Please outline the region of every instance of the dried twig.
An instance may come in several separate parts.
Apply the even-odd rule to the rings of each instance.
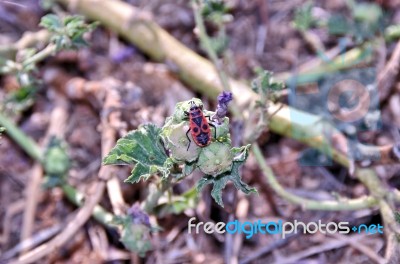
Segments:
[[[117,130],[122,127],[121,114],[121,95],[117,89],[124,85],[114,79],[107,79],[100,81],[90,81],[80,78],[73,78],[63,87],[68,96],[73,99],[81,99],[86,98],[89,96],[93,96],[102,107],[101,114],[101,124],[102,134],[107,136],[108,141],[102,143],[107,144],[106,148],[111,150],[114,146],[117,138]],[[127,206],[123,198],[119,180],[116,175],[116,168],[112,166],[108,166],[108,173],[113,176],[107,181],[107,190],[115,215],[124,215]],[[109,153],[102,153],[105,155]]]
[[[379,92],[380,94],[380,101],[384,101],[389,95],[394,82],[395,82],[397,76],[399,71],[400,63],[400,41],[399,41],[396,46],[392,55],[389,61],[384,68],[382,72],[379,73],[377,79]]]
[[[5,252],[1,255],[0,262],[5,261],[13,257],[20,252],[23,252],[28,250],[42,243],[52,237],[56,234],[61,231],[64,226],[65,225],[57,224],[59,225],[52,226],[46,229],[40,231],[29,238],[22,241],[18,244],[9,250]]]
[[[284,239],[280,239],[273,242],[272,243],[265,246],[254,252],[250,255],[243,259],[238,263],[242,264],[246,264],[261,257],[262,256],[267,254],[271,252],[276,249],[284,246],[295,238],[301,234],[299,233],[297,234],[290,234],[286,237]]]
[[[105,211],[97,206],[97,204],[102,197],[106,182],[110,178],[109,167],[101,167],[99,174],[99,179],[94,189],[94,192],[89,195],[89,198],[82,207],[71,222],[70,221],[65,230],[49,242],[23,255],[18,260],[13,260],[9,263],[30,263],[38,260],[60,247],[72,237],[93,213],[103,220],[104,218],[106,224],[107,222]],[[27,136],[21,131],[9,120],[0,114],[0,121],[2,125],[7,126],[7,133],[13,138],[33,157],[38,160],[42,160],[41,154],[38,147],[34,141],[29,140]],[[111,149],[115,143],[115,139],[109,139],[109,133],[106,132],[102,133],[102,156],[104,157]],[[66,189],[62,186],[64,191],[70,199],[79,204],[79,199],[76,194],[71,196],[74,192],[70,192],[72,188]],[[97,208],[97,211],[92,211]]]
[[[40,163],[36,163],[31,171],[31,176],[26,188],[25,198],[26,204],[25,202],[25,207],[22,226],[21,231],[21,241],[28,239],[32,234],[34,223],[36,209],[41,186],[43,171],[42,167]]]
[[[106,81],[103,87],[104,87],[105,96],[101,118],[102,130],[102,134],[105,134],[107,138],[107,149],[111,150],[115,144],[117,136],[116,128],[120,127],[121,121],[120,119],[121,115],[120,111],[117,109],[121,109],[121,105],[120,101],[121,99],[120,95],[116,89],[119,86],[116,82]],[[126,204],[123,198],[119,180],[116,175],[116,168],[108,166],[109,174],[112,175],[107,181],[107,187],[108,193],[113,209],[114,213],[117,215],[124,215],[126,210]],[[108,150],[107,153],[103,153],[104,155],[108,155]]]
[[[293,254],[289,257],[281,258],[275,262],[278,264],[288,264],[295,263],[298,261],[316,254],[335,249],[343,247],[351,243],[351,242],[355,242],[364,238],[365,238],[365,235],[355,235],[353,236],[349,236],[349,238],[345,240],[342,240],[330,239],[326,242],[320,245],[312,247],[310,247],[300,252]]]
[[[72,221],[70,221],[63,232],[49,242],[25,254],[12,263],[20,263],[18,264],[35,262],[43,257],[59,248],[72,237],[89,218],[102,197],[107,182],[112,176],[110,168],[104,166],[100,168],[98,180],[94,189],[94,193],[90,194],[88,199],[76,215]],[[102,157],[106,156],[115,144],[114,130],[108,123],[103,123],[102,138]]]
[[[362,243],[357,241],[351,240],[349,240],[349,245],[362,253],[367,256],[376,263],[378,264],[382,264],[386,263],[385,259],[380,256],[376,253],[375,254],[374,249],[369,248],[369,247]],[[348,240],[348,238],[349,237],[338,234],[333,234],[334,237],[340,240]]]
[[[8,241],[11,230],[11,224],[13,216],[14,216],[23,210],[25,206],[25,201],[23,200],[18,200],[8,205],[3,221],[3,229],[2,227],[3,232],[0,236],[0,243],[5,245]]]
[[[235,264],[239,263],[239,256],[240,250],[242,246],[243,240],[243,234],[237,233],[233,236],[233,237],[233,240],[231,253],[232,253],[228,260],[227,258],[225,263],[230,263]],[[243,221],[248,217],[249,205],[249,201],[241,192],[237,195],[239,196],[237,205],[236,210],[236,217],[239,221]],[[232,237],[232,236],[228,235],[226,236],[231,237]]]
[[[25,254],[20,257],[16,260],[11,261],[8,263],[17,264],[32,263],[37,261],[49,254],[57,250],[64,244],[71,239],[82,226],[90,217],[94,208],[102,197],[105,187],[105,181],[99,180],[96,184],[94,189],[88,196],[88,198],[83,207],[79,209],[79,211],[72,220],[68,223],[63,232],[62,232],[49,242],[44,244]]]
[[[34,217],[38,201],[38,196],[41,190],[41,186],[42,178],[43,171],[40,163],[36,163],[36,164],[32,170],[31,178],[27,186],[26,197],[26,205],[23,222],[21,234],[21,240],[26,239],[31,236],[33,228],[34,221]],[[65,128],[67,123],[68,115],[68,103],[64,97],[60,94],[53,94],[55,106],[51,114],[49,126],[45,137],[44,144],[45,145],[49,143],[50,139],[54,136],[58,138],[64,138]]]

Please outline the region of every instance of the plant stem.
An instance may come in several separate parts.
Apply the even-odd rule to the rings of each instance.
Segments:
[[[357,64],[362,62],[366,63],[372,60],[372,43],[367,43],[361,47],[357,47],[350,50],[343,54],[336,57],[327,63],[322,63],[318,65],[314,68],[306,71],[295,74],[287,72],[275,75],[277,79],[282,81],[292,86],[304,84],[314,82],[318,80],[322,77],[327,75],[327,74],[350,68]]]
[[[40,162],[42,159],[42,154],[40,149],[37,145],[34,140],[33,140],[23,132],[16,126],[15,126],[11,120],[6,117],[3,113],[0,113],[0,125],[4,127],[6,130],[5,132],[21,147],[24,151],[34,159]]]
[[[214,66],[221,83],[223,90],[228,91],[232,90],[229,83],[229,79],[223,68],[219,59],[216,52],[212,46],[210,38],[207,33],[204,21],[198,1],[199,0],[192,0],[192,3],[195,20],[196,26],[199,31],[199,37],[200,41],[212,63]],[[238,108],[239,107],[230,107],[231,111],[235,117],[240,118],[242,115]]]
[[[68,184],[63,184],[61,187],[65,195],[68,199],[71,202],[77,206],[80,207],[84,204],[84,195],[78,192],[75,188]],[[107,211],[102,207],[98,205],[96,205],[93,210],[92,215],[96,220],[106,226],[113,226],[112,222],[115,218],[115,216],[109,212]]]
[[[333,211],[340,210],[358,210],[367,208],[375,206],[378,202],[377,199],[371,196],[368,196],[356,199],[346,199],[334,201],[319,201],[303,198],[299,196],[292,194],[284,189],[279,183],[274,175],[272,171],[266,163],[262,154],[260,148],[257,143],[253,143],[252,147],[253,153],[263,173],[267,179],[270,186],[278,195],[292,203],[300,205],[303,209],[316,210],[329,210]]]
[[[145,211],[149,214],[153,213],[154,208],[157,206],[159,200],[165,192],[166,191],[171,188],[171,184],[172,178],[171,180],[171,175],[166,179],[161,179],[160,183],[161,187],[155,187],[154,189],[150,190],[150,192],[147,198],[144,202],[142,206]]]
[[[53,43],[51,43],[48,45],[42,50],[37,53],[31,57],[27,59],[22,63],[22,67],[24,68],[32,64],[35,64],[43,60],[52,55],[56,52],[56,45]]]
[[[200,41],[206,52],[208,56],[211,60],[215,67],[220,80],[222,85],[226,91],[230,91],[231,90],[229,84],[228,79],[223,69],[216,53],[213,47],[212,47],[210,38],[207,33],[204,21],[199,4],[196,0],[192,0],[193,9],[194,13],[195,21],[197,27],[199,31],[199,37]]]
[[[29,155],[34,159],[42,163],[43,159],[42,154],[39,146],[28,136],[22,131],[10,120],[1,113],[0,114],[0,125],[6,128],[7,134]],[[110,222],[114,219],[114,215],[110,213],[99,205],[96,205],[92,213],[92,216],[101,223],[111,228],[116,227]],[[64,193],[68,199],[74,204],[80,207],[84,204],[83,203],[84,195],[78,192],[75,188],[70,185],[65,183],[61,187]]]

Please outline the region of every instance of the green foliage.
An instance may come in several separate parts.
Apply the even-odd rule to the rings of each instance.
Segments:
[[[161,146],[160,137],[161,130],[152,124],[140,126],[137,130],[132,131],[122,138],[118,140],[116,145],[107,156],[103,160],[104,165],[116,164],[123,165],[129,165],[136,164],[130,175],[125,181],[132,183],[139,182],[141,178],[147,180],[152,174],[161,173],[163,177],[167,177],[169,173],[169,166],[164,166],[168,158],[163,147]]]
[[[165,217],[166,215],[173,214],[178,214],[182,213],[186,210],[192,208],[194,208],[197,203],[198,199],[198,193],[196,188],[191,188],[186,192],[178,196],[174,196],[169,199],[168,197],[165,197],[158,205],[154,210],[159,217]]]
[[[312,15],[312,11],[313,3],[312,1],[307,1],[307,2],[297,9],[296,9],[293,23],[295,28],[299,30],[304,31],[309,29],[315,24],[315,20]]]
[[[211,194],[214,199],[219,205],[223,207],[222,195],[222,191],[225,187],[228,182],[232,181],[236,188],[247,194],[253,193],[257,193],[256,189],[251,187],[245,183],[241,179],[240,172],[240,168],[246,160],[248,156],[250,145],[239,148],[233,148],[231,152],[236,155],[234,156],[232,165],[231,170],[214,177],[209,175],[203,178],[198,182],[196,187],[199,193],[203,189],[205,185],[209,184],[213,184],[213,188]]]
[[[20,88],[16,90],[9,92],[5,97],[4,104],[5,108],[6,108],[15,112],[18,112],[23,111],[33,105],[35,97],[37,93],[37,89],[36,86],[32,86],[28,85],[29,86],[23,86]]]
[[[41,19],[40,25],[48,30],[53,33],[51,40],[56,44],[56,50],[67,49],[75,49],[79,48],[83,46],[87,46],[87,44],[83,37],[84,34],[94,29],[97,25],[97,23],[87,24],[84,21],[83,17],[79,16],[67,16],[62,19],[56,15],[52,14],[48,14]]]
[[[226,5],[224,1],[220,0],[205,0],[196,2],[200,2],[201,10],[199,11],[201,16],[208,22],[215,25],[217,29],[216,33],[212,37],[207,35],[208,41],[206,45],[203,40],[200,44],[203,50],[207,51],[210,47],[216,54],[221,54],[228,48],[229,40],[225,28],[225,24],[232,21],[232,16],[228,13],[229,9]],[[209,45],[209,47],[204,46]]]
[[[44,186],[48,188],[59,186],[65,183],[68,171],[70,167],[70,160],[65,143],[61,140],[56,138],[57,137],[52,137],[44,153],[43,163],[43,167],[46,175]]]
[[[39,51],[32,48],[27,48],[13,52],[13,56],[9,56],[5,50],[0,50],[0,73],[7,74],[12,74],[16,76],[21,88],[21,90],[14,94],[8,96],[8,103],[14,103],[21,111],[32,103],[32,95],[40,82],[40,81],[36,79],[32,73],[36,70],[37,63],[45,59],[61,49],[75,49],[86,45],[83,36],[86,32],[93,30],[96,24],[86,24],[81,16],[68,16],[62,19],[54,14],[49,14],[41,18],[40,25],[48,30],[52,33],[51,40],[45,48]]]
[[[229,10],[230,9],[226,6],[224,1],[220,0],[203,0],[202,3],[202,16],[207,20],[216,24],[217,25],[221,25],[231,20],[231,16],[228,14]]]
[[[229,40],[224,30],[219,30],[221,31],[218,31],[217,35],[209,39],[210,41],[211,48],[218,54],[220,54],[227,49],[229,42]],[[201,45],[204,50],[205,48],[201,43]]]
[[[285,85],[281,82],[276,82],[273,77],[273,72],[268,71],[260,69],[256,69],[257,77],[254,81],[253,79],[251,86],[254,91],[260,94],[263,93],[267,93],[270,91],[279,91],[283,89]]]
[[[136,221],[129,216],[119,217],[114,220],[115,224],[121,226],[122,228],[120,240],[123,245],[129,250],[136,253],[141,257],[144,257],[147,252],[152,249],[151,239],[150,234],[152,229],[147,225],[139,221]]]
[[[258,106],[262,106],[264,105],[266,100],[268,100],[275,101],[276,97],[276,92],[280,91],[281,90],[285,87],[284,83],[280,82],[276,82],[273,77],[273,73],[269,71],[267,71],[259,68],[255,70],[257,75],[257,77],[252,81],[251,86],[253,90],[261,96],[261,100],[256,101],[256,102]]]
[[[215,134],[217,139],[213,139],[211,143],[205,147],[200,147],[195,144],[190,133],[188,134],[191,141],[190,147],[187,151],[188,142],[186,135],[189,125],[188,119],[184,113],[189,111],[191,106],[190,101],[194,101],[197,106],[203,105],[200,99],[194,98],[185,102],[177,103],[173,116],[168,118],[162,129],[162,138],[167,149],[170,150],[171,158],[175,159],[179,164],[183,164],[183,174],[187,175],[197,168],[206,175],[200,180],[199,184],[208,179],[220,179],[216,183],[212,195],[217,203],[223,206],[221,193],[223,188],[229,180],[233,182],[238,189],[247,193],[254,190],[241,182],[238,167],[246,161],[249,146],[238,148],[232,148],[229,131],[229,118],[225,117],[221,125],[217,125]],[[204,116],[213,116],[214,112],[203,110]],[[180,130],[175,130],[177,124],[180,126]],[[211,133],[214,138],[214,128]],[[201,188],[196,189],[201,191]]]
[[[164,179],[170,175],[177,181],[191,174],[197,168],[206,175],[200,182],[201,184],[206,179],[217,178],[212,196],[223,207],[221,191],[228,181],[232,181],[236,187],[247,194],[256,191],[240,180],[239,168],[247,158],[250,145],[240,148],[232,148],[229,131],[229,118],[226,117],[220,125],[216,124],[216,131],[211,132],[213,139],[207,147],[199,147],[193,140],[191,133],[187,133],[189,126],[188,116],[184,114],[190,110],[190,101],[194,101],[197,106],[203,105],[200,99],[195,98],[191,100],[177,103],[173,116],[168,117],[164,125],[161,129],[151,124],[141,126],[117,141],[116,145],[103,160],[104,165],[117,164],[122,165],[131,164],[135,165],[130,177],[125,181],[133,183],[142,179],[147,180],[151,175],[160,174]],[[174,198],[168,206],[164,205],[159,208],[159,212],[173,212],[177,213],[194,204],[192,192],[178,198]],[[203,110],[204,116],[212,116],[214,112]],[[187,135],[191,141],[190,147],[188,148],[189,141]]]

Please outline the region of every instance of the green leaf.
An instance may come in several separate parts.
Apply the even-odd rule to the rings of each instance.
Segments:
[[[215,178],[213,184],[214,184],[213,188],[211,192],[211,195],[218,204],[222,207],[224,207],[222,197],[222,191],[225,187],[228,182],[228,176],[219,176]]]
[[[229,16],[226,14],[229,12],[229,8],[226,6],[224,1],[220,0],[205,0],[207,1],[203,1],[202,12],[202,16],[208,21],[216,24],[217,25],[221,25],[225,22],[229,21]]]
[[[213,184],[213,188],[211,194],[215,201],[222,207],[224,207],[222,199],[222,191],[225,187],[228,182],[232,181],[235,187],[240,190],[246,194],[257,193],[256,189],[248,185],[241,180],[240,171],[240,167],[246,160],[248,156],[250,145],[239,148],[234,148],[230,151],[235,155],[231,171],[221,174],[215,177],[208,175],[199,180],[196,186],[197,191],[199,192],[203,189],[205,185],[209,184]]]
[[[275,81],[273,77],[273,73],[269,71],[263,70],[259,68],[255,70],[257,75],[257,76],[251,83],[252,90],[259,94],[265,96],[272,95],[273,92],[281,91],[284,87],[284,83]]]
[[[53,14],[49,14],[42,17],[39,25],[49,30],[50,31],[55,32],[62,28],[63,25],[62,24],[58,16]]]
[[[221,54],[224,50],[226,50],[229,44],[229,40],[224,31],[220,31],[217,36],[210,38],[210,44],[212,48],[217,54]],[[205,50],[207,49],[202,45],[201,45],[204,51]]]
[[[222,195],[222,191],[225,187],[228,181],[228,178],[221,175],[216,177],[215,177],[208,175],[199,180],[196,185],[196,189],[198,193],[207,185],[209,184],[213,184],[213,188],[211,192],[211,194],[214,199],[219,205],[223,207]]]
[[[56,44],[57,50],[60,50],[64,48],[69,49],[74,49],[82,47],[87,45],[86,41],[84,40],[83,35],[87,32],[92,31],[98,24],[97,22],[90,24],[85,24],[83,16],[67,16],[62,19],[52,13],[43,17],[41,21],[40,25],[47,29],[53,33],[51,38],[52,42]]]
[[[142,178],[147,179],[150,175],[161,172],[165,178],[169,173],[170,164],[166,162],[168,158],[163,147],[160,142],[160,135],[161,129],[152,124],[140,126],[137,130],[132,131],[122,138],[118,140],[116,146],[111,151],[103,160],[103,165],[125,165],[136,164],[126,181],[132,183],[137,182]]]
[[[247,159],[250,147],[251,147],[251,144],[248,144],[248,145],[240,147],[241,148],[235,147],[231,149],[231,153],[232,153],[234,157],[234,161],[239,161],[243,162]]]
[[[197,182],[196,187],[197,192],[201,192],[204,187],[208,184],[210,184],[214,182],[213,179],[215,177],[210,176],[206,176],[202,178]]]
[[[313,3],[312,1],[308,1],[296,10],[295,13],[294,21],[293,21],[295,28],[296,28],[302,31],[308,30],[310,28],[315,24],[315,20],[312,15],[312,9]]]
[[[183,168],[182,174],[184,175],[182,176],[187,176],[191,174],[195,169],[196,167],[196,163],[194,162],[192,163],[186,163]]]

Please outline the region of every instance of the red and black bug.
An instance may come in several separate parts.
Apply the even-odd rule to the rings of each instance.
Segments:
[[[186,137],[188,138],[189,142],[187,149],[188,150],[190,146],[191,141],[188,135],[190,131],[193,139],[197,146],[204,147],[211,143],[211,131],[210,126],[214,128],[214,138],[216,138],[216,128],[213,124],[209,123],[203,113],[203,106],[197,106],[194,101],[190,101],[191,106],[189,112],[185,111],[185,115],[189,118],[189,125],[190,127],[186,133]],[[207,116],[209,119],[211,121],[209,116]]]

